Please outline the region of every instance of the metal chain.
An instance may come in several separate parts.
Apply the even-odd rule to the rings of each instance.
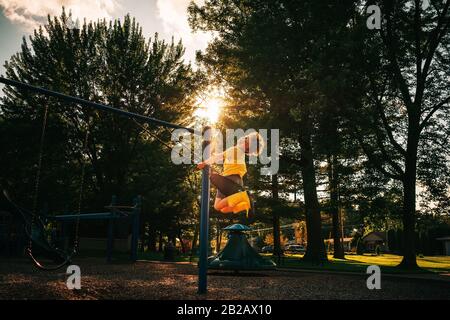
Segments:
[[[171,149],[175,146],[169,144],[161,139],[159,136],[153,133],[148,129],[142,125],[137,121],[134,118],[133,120],[143,131],[151,136],[157,140],[168,149]],[[181,141],[178,142],[184,147],[189,148],[187,144]],[[172,134],[172,130],[171,132],[168,128],[163,127],[168,133]],[[194,156],[200,156],[200,154],[196,153],[194,153]]]
[[[146,133],[150,135],[157,140],[168,149],[172,149],[173,147],[166,142],[164,141],[155,134],[150,131],[150,130],[146,128],[137,121],[134,119],[132,120]],[[211,170],[216,173],[218,174],[222,174],[212,165],[210,165]],[[179,143],[184,147],[188,147],[186,144],[181,141]],[[200,155],[194,151],[194,156],[200,156],[198,157],[202,156]],[[167,132],[172,133],[169,129],[165,128]]]
[[[153,133],[142,125],[137,121],[134,119],[132,120],[146,133],[150,135],[157,140],[167,148],[170,149],[172,149],[173,146],[171,146],[166,142],[161,139],[155,134]]]
[[[32,235],[34,227],[36,223],[37,211],[38,199],[39,195],[40,181],[42,166],[43,155],[45,138],[49,106],[47,102],[44,112],[43,122],[41,132],[39,152],[35,184],[33,199],[33,208],[30,229],[30,233],[28,249],[31,253],[33,244],[32,239]]]
[[[73,253],[76,253],[78,251],[79,241],[79,232],[80,218],[82,207],[84,188],[85,173],[86,167],[86,161],[83,161],[81,171],[80,188],[78,206],[77,217],[75,225],[75,235],[73,247]],[[85,152],[89,151],[88,150],[89,126],[89,124],[86,129],[86,132],[83,147],[83,151]]]

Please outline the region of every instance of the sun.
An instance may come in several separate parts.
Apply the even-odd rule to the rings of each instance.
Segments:
[[[197,108],[194,113],[194,116],[198,117],[204,120],[209,124],[216,124],[219,119],[221,112],[222,107],[224,104],[224,99],[219,96],[212,96],[202,99],[198,99],[197,104]]]

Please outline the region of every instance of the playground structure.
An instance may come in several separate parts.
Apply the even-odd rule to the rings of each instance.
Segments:
[[[208,159],[211,153],[210,147],[211,137],[211,127],[205,126],[201,132],[191,128],[182,126],[161,120],[101,104],[75,97],[67,95],[54,91],[34,86],[15,80],[0,77],[0,83],[20,89],[60,99],[69,103],[73,103],[84,107],[88,107],[103,111],[109,112],[136,120],[142,122],[174,129],[184,129],[191,133],[203,136],[203,141],[202,146],[204,157]],[[210,166],[205,166],[202,170],[202,178],[200,224],[200,235],[199,240],[200,244],[199,257],[198,293],[203,294],[207,292],[208,243],[210,192]],[[53,251],[56,257],[60,256],[63,261],[58,265],[52,268],[45,268],[34,258],[31,249],[31,244],[38,240],[38,236],[34,233],[37,228],[34,228],[36,224],[42,227],[42,223],[36,215],[36,212],[27,212],[30,224],[29,232],[30,244],[28,254],[33,260],[36,266],[46,270],[50,270],[59,268],[69,263],[72,255],[76,252],[77,243],[74,244],[74,248],[72,254],[65,253],[60,250],[56,250],[51,248],[46,248]],[[14,208],[23,214],[27,211],[13,203]],[[81,214],[77,213],[76,217],[71,217],[78,225]],[[93,218],[106,217],[107,216],[93,216]],[[111,222],[113,220],[112,216],[109,216]],[[45,121],[42,127],[45,128]],[[68,216],[63,219],[69,219]]]
[[[236,271],[243,270],[247,271],[252,270],[271,270],[275,269],[276,265],[272,260],[266,259],[259,255],[250,245],[244,232],[251,230],[249,227],[241,224],[233,224],[223,229],[229,232],[228,241],[225,247],[215,256],[210,258],[208,262],[208,268],[218,270],[231,270]]]
[[[62,229],[63,242],[67,244],[67,238],[65,234],[66,226],[69,222],[73,222],[80,218],[81,221],[88,220],[107,220],[108,226],[106,252],[106,261],[111,263],[114,249],[114,226],[117,221],[129,221],[131,228],[130,259],[133,263],[137,260],[137,256],[139,233],[139,221],[141,209],[141,197],[136,197],[133,206],[120,206],[116,205],[117,200],[113,195],[111,205],[104,207],[110,211],[97,213],[77,214],[64,214],[47,217],[49,221],[55,221],[61,223]]]
[[[78,220],[83,221],[102,220],[107,221],[108,226],[106,240],[106,261],[111,262],[113,257],[115,236],[114,233],[114,227],[117,221],[124,221],[128,222],[131,228],[130,255],[130,261],[136,261],[139,235],[139,223],[141,208],[141,196],[135,197],[133,206],[120,206],[116,205],[116,196],[112,197],[111,204],[105,207],[109,211],[94,213],[78,214],[72,214],[68,213],[53,215],[42,214],[32,229],[31,222],[32,213],[23,208],[19,208],[10,198],[7,192],[3,191],[0,195],[1,199],[1,208],[7,212],[21,217],[27,234],[31,230],[31,236],[37,247],[37,250],[44,254],[47,258],[58,260],[63,257],[52,254],[52,250],[61,253],[67,250],[69,239],[68,229],[68,224],[72,224]],[[48,232],[47,227],[50,223],[54,227]],[[56,225],[61,226],[56,229]],[[59,233],[55,230],[59,228]]]

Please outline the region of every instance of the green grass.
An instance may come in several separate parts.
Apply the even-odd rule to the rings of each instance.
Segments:
[[[293,268],[330,271],[353,272],[366,272],[367,266],[372,265],[379,265],[383,273],[407,273],[396,266],[401,262],[402,257],[397,255],[389,254],[384,254],[377,256],[368,254],[362,255],[346,255],[346,259],[334,259],[330,254],[328,257],[329,261],[321,265],[313,264],[306,262],[301,259],[304,256],[297,254],[292,255],[286,255],[279,267]],[[421,269],[415,271],[412,273],[427,273],[429,272],[446,273],[450,272],[450,257],[440,256],[427,256],[429,257],[417,258],[418,264]],[[406,272],[411,274],[411,271]]]
[[[315,270],[365,273],[368,265],[379,265],[383,273],[404,273],[406,272],[396,266],[401,262],[402,256],[391,254],[383,254],[379,256],[369,254],[359,255],[350,254],[346,255],[346,259],[334,259],[331,254],[328,257],[329,261],[323,264],[319,265],[309,263],[302,260],[303,255],[297,254],[286,254],[282,262],[278,267],[285,268],[293,268]],[[417,258],[418,265],[422,268],[413,272],[415,273],[450,273],[450,256],[426,256]],[[138,252],[138,260],[164,261],[163,253],[155,252]],[[195,256],[191,258],[188,254],[180,254],[175,257],[175,262],[197,262],[199,258]],[[129,253],[114,252],[113,257],[113,261],[129,261]],[[92,250],[88,252],[84,251],[79,256],[85,256],[106,257],[105,251],[94,251]],[[276,259],[270,254],[261,254],[271,259],[276,262]]]

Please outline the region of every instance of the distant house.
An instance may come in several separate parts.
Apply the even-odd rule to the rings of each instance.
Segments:
[[[354,238],[349,237],[347,238],[343,238],[343,245],[344,251],[351,251],[351,243],[353,239]],[[325,243],[329,248],[333,248],[334,243],[334,239],[332,238],[328,239],[325,239]]]
[[[443,255],[450,256],[450,236],[446,236],[448,237],[437,238],[436,240],[441,241],[443,241],[443,246],[444,250],[443,251]]]
[[[363,243],[367,251],[374,251],[378,245],[382,248],[385,248],[386,242],[386,236],[385,232],[380,232],[374,231],[369,233],[362,238]]]

